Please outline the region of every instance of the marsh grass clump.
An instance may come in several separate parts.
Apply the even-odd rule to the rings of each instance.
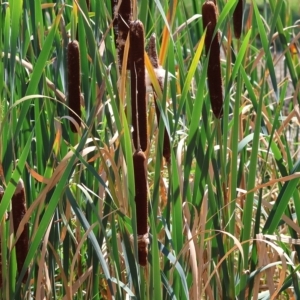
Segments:
[[[130,65],[131,87],[131,98],[132,114],[133,136],[133,141],[135,149],[137,150],[140,148],[144,151],[146,151],[148,142],[147,121],[146,87],[145,76],[144,44],[144,28],[142,22],[138,21],[130,23],[130,43],[131,47],[130,54]]]
[[[80,128],[81,122],[81,101],[80,78],[80,59],[79,44],[76,39],[68,44],[67,54],[68,54],[67,66],[68,74],[68,101],[70,110],[69,111],[69,116],[73,118]],[[70,122],[71,131],[77,133],[77,128],[73,122]]]
[[[220,52],[219,37],[218,32],[214,33],[216,28],[217,20],[217,10],[216,6],[213,1],[207,1],[202,5],[203,27],[207,29],[205,40],[205,45],[206,53],[209,57],[208,58],[208,69],[207,73],[208,81],[208,85],[210,97],[211,104],[213,112],[216,118],[221,118],[223,114],[223,102],[222,83],[220,61]]]
[[[23,218],[26,213],[26,206],[25,191],[24,184],[21,178],[18,183],[14,194],[12,198],[12,212],[13,220],[14,234],[16,234],[19,226]],[[28,252],[29,244],[29,225],[27,222],[24,226],[23,232],[21,234],[15,245],[16,249],[16,256],[18,273],[20,274],[22,269]],[[25,283],[28,277],[28,269],[23,278],[22,282]]]
[[[238,39],[240,38],[242,32],[242,28],[243,10],[243,0],[238,0],[238,2],[235,8],[233,15],[233,24],[235,37]]]
[[[145,237],[148,233],[148,226],[147,222],[148,216],[147,186],[146,156],[143,151],[139,150],[133,154],[134,175],[135,181],[135,195],[136,211],[137,223],[138,245],[138,250],[139,264],[143,266],[147,265],[147,242]]]
[[[300,73],[299,69],[298,0],[280,1],[270,0],[265,10],[255,1],[244,7],[243,24],[240,39],[234,38],[233,13],[238,1],[218,0],[219,17],[213,1],[204,2],[163,0],[159,1],[91,0],[91,12],[87,13],[86,1],[3,1],[0,51],[0,180],[2,199],[0,203],[0,231],[2,286],[0,290],[0,300],[21,299],[152,299],[295,299],[300,294],[299,281],[300,162],[299,145],[300,141],[298,101]],[[70,95],[77,89],[77,112],[82,114],[80,127],[69,115],[68,75],[75,73],[75,89],[70,87]],[[120,75],[118,45],[114,46],[113,20],[117,31],[120,23],[127,30],[126,49]],[[75,72],[68,70],[68,43],[78,40],[80,59]],[[129,30],[133,19],[143,23],[144,31],[130,43]],[[132,125],[130,70],[133,80],[136,124]],[[146,151],[139,133],[141,119],[147,123]],[[144,78],[146,87],[146,119],[138,110],[145,100],[143,93]],[[30,246],[23,267],[27,244],[18,246],[28,232]],[[121,16],[119,10],[121,3],[127,3],[128,14]],[[145,53],[146,38],[151,38],[147,57]],[[132,65],[131,58],[130,48],[138,53]],[[110,14],[110,4],[116,5],[114,19]],[[70,119],[75,124],[78,134],[71,131]],[[223,83],[223,116],[219,120],[222,110],[221,83]],[[24,180],[24,188],[17,187],[19,177]],[[21,213],[24,217],[14,223],[13,217]],[[29,273],[26,283],[21,283],[27,268]],[[17,266],[16,255],[24,254]],[[135,125],[135,141],[131,132]],[[75,38],[78,29],[80,41]],[[206,27],[202,26],[202,16]]]
[[[131,0],[121,0],[121,2],[118,13],[114,12],[116,15],[117,13],[118,31],[117,46],[118,50],[119,66],[119,70],[121,70],[123,62],[124,50],[126,41],[129,31],[130,24],[132,20],[132,7]],[[127,70],[131,69],[130,68],[130,64],[128,60],[127,65]],[[113,3],[114,10],[116,10],[117,4]],[[129,55],[130,57],[130,53],[129,51]]]

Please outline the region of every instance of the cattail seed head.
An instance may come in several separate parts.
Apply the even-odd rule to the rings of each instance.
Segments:
[[[138,246],[139,248],[139,263],[145,267],[147,260],[147,248],[145,244],[144,236],[148,234],[148,226],[147,222],[148,214],[147,188],[147,183],[146,160],[145,153],[140,150],[134,153],[133,156],[134,175],[135,181],[135,200],[136,206],[137,228],[137,232],[139,240]]]
[[[130,43],[131,47],[130,54],[130,64],[131,86],[131,98],[132,112],[133,138],[134,146],[137,151],[140,147],[144,151],[146,151],[148,142],[147,123],[147,115],[146,94],[145,71],[144,48],[144,28],[142,22],[138,21],[130,23]]]
[[[80,128],[81,122],[81,105],[80,100],[81,102],[80,79],[80,58],[79,45],[78,41],[74,40],[68,44],[67,54],[68,56],[67,62],[68,76],[68,99],[70,111],[69,110],[69,115],[77,122]],[[70,121],[70,127],[73,132],[77,132],[76,126]]]
[[[148,46],[147,52],[151,63],[154,69],[155,68],[159,68],[159,64],[157,52],[156,45],[156,36],[154,32],[150,37],[149,41]]]
[[[208,68],[207,74],[208,80],[208,85],[210,97],[211,104],[213,112],[216,118],[221,118],[223,114],[223,104],[222,81],[221,75],[220,56],[220,52],[219,37],[217,32],[214,37],[214,32],[216,27],[217,21],[217,9],[213,1],[206,1],[202,7],[202,13],[203,27],[207,29],[206,33],[205,42],[206,54],[209,55]]]
[[[139,240],[138,241],[138,250],[139,264],[144,267],[147,265],[148,246],[148,243],[146,239],[147,238],[143,238]]]
[[[242,30],[242,26],[243,10],[243,0],[238,0],[238,2],[234,11],[233,15],[233,19],[234,33],[236,38],[239,39],[241,35]]]
[[[118,18],[117,17],[118,27],[118,35],[117,42],[118,46],[119,68],[121,70],[123,62],[124,50],[126,41],[129,31],[130,22],[132,21],[132,9],[131,0],[120,0],[121,2],[119,9]],[[127,69],[129,69],[130,68],[129,61],[127,64]],[[116,4],[114,7],[115,7],[116,10]]]
[[[166,73],[166,70],[162,68],[162,67],[159,63],[159,61],[156,46],[156,37],[155,33],[153,33],[150,38],[146,50],[150,61],[155,73],[155,75],[159,83],[162,90],[163,90]],[[152,85],[152,84],[148,73],[146,69],[146,86],[148,89],[148,86]],[[171,73],[167,73],[168,80],[170,80],[172,76]],[[152,88],[154,91],[153,87]]]
[[[13,221],[14,233],[16,234],[18,228],[26,212],[26,206],[25,193],[24,184],[21,178],[18,183],[14,194],[12,198],[12,211]],[[28,252],[29,244],[29,226],[27,222],[24,227],[23,231],[20,236],[16,243],[16,252],[17,268],[19,273],[21,272],[24,263]],[[28,269],[23,278],[22,282],[25,283],[27,279],[28,275]]]

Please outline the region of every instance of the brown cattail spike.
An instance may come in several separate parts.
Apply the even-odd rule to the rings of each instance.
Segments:
[[[155,68],[159,68],[158,55],[157,56],[156,41],[156,36],[154,32],[150,37],[149,41],[148,46],[147,52],[151,63],[154,69]]]
[[[223,104],[222,83],[220,61],[220,54],[219,37],[217,32],[214,37],[214,32],[216,27],[217,19],[217,10],[214,2],[210,1],[206,1],[202,7],[202,13],[203,27],[207,29],[205,41],[206,54],[209,55],[208,68],[207,74],[208,78],[208,86],[209,90],[212,109],[214,114],[216,118],[221,118],[223,114]]]
[[[120,0],[121,2],[119,9],[118,20],[118,37],[117,41],[118,47],[119,65],[119,69],[121,70],[123,62],[123,60],[125,44],[129,31],[129,27],[130,23],[132,20],[132,11],[131,0]],[[127,64],[127,69],[131,68],[130,67],[129,61]]]
[[[136,150],[141,149],[146,152],[148,140],[147,127],[147,118],[146,95],[145,70],[144,49],[144,29],[143,24],[139,21],[135,21],[130,24],[130,43],[131,47],[130,54],[130,63],[131,85],[131,98],[132,112],[133,138],[134,146]]]
[[[67,60],[68,66],[68,93],[69,107],[70,109],[69,114],[77,123],[80,128],[81,122],[81,107],[80,100],[81,102],[80,79],[80,57],[79,46],[78,42],[75,40],[68,44],[68,62]],[[76,126],[70,121],[70,127],[73,132],[77,132]]]
[[[17,185],[16,190],[12,198],[12,211],[13,221],[14,233],[16,234],[18,228],[26,212],[26,206],[25,193],[24,184],[22,179],[20,179]],[[29,242],[29,227],[27,222],[24,226],[23,231],[20,236],[16,243],[16,253],[17,267],[19,274],[20,274],[28,252]],[[28,275],[28,269],[23,278],[22,282],[25,283],[27,279]]]
[[[238,2],[234,11],[233,15],[233,19],[234,33],[236,38],[239,39],[241,35],[242,30],[242,26],[243,10],[243,0],[238,0]]]
[[[133,155],[134,174],[135,182],[135,200],[136,206],[137,228],[137,232],[139,241],[138,244],[138,249],[139,261],[140,265],[145,266],[147,262],[147,242],[145,236],[148,232],[148,226],[147,222],[148,214],[147,188],[146,156],[142,151],[136,151]]]

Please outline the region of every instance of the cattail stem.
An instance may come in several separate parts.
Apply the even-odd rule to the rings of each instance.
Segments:
[[[236,38],[239,39],[241,35],[242,30],[242,26],[243,10],[243,0],[238,0],[238,2],[234,11],[233,15],[233,19],[234,33]]]
[[[117,42],[118,46],[119,68],[120,71],[122,68],[124,52],[125,45],[126,41],[129,31],[129,27],[132,20],[132,9],[131,0],[120,0],[121,2],[119,9],[118,18],[117,17],[118,23],[118,37]],[[127,62],[127,69],[129,70],[130,66],[129,62]]]
[[[79,43],[75,40],[68,44],[68,62],[67,60],[68,66],[68,93],[69,107],[70,109],[69,114],[75,121],[80,128],[81,122],[81,102],[80,79],[80,62]],[[74,123],[70,121],[70,127],[73,132],[77,132],[77,129]]]
[[[20,179],[17,185],[16,190],[12,198],[12,211],[13,221],[14,233],[16,234],[18,228],[23,218],[26,213],[26,206],[25,193],[24,184],[22,179]],[[22,269],[28,252],[29,244],[29,226],[27,222],[24,226],[24,229],[16,243],[16,256],[18,273],[20,274]],[[27,280],[28,276],[28,271],[27,269],[22,281],[24,284]]]
[[[214,37],[214,32],[216,28],[217,18],[217,9],[213,1],[207,1],[202,5],[203,27],[207,29],[205,41],[206,54],[209,56],[207,76],[208,76],[208,85],[210,97],[211,104],[213,112],[216,118],[221,118],[223,114],[223,104],[222,83],[221,72],[220,59],[220,55],[219,36],[217,32]]]
[[[147,221],[148,215],[147,187],[146,157],[144,153],[140,150],[133,154],[134,175],[135,181],[135,195],[136,211],[137,223],[138,245],[138,250],[139,264],[146,267],[147,261],[147,241],[146,237],[148,233],[148,225]]]
[[[146,151],[148,142],[147,123],[147,116],[146,93],[145,71],[144,48],[144,29],[143,24],[139,21],[135,21],[130,24],[130,64],[131,86],[131,96],[132,114],[133,136],[133,141],[135,149],[139,151],[140,147],[143,151]]]

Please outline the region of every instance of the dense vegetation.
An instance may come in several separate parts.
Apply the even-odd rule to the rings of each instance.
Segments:
[[[242,5],[235,0],[217,0],[216,5],[202,1],[155,0],[151,1],[123,0],[122,17],[118,14],[118,0],[100,0],[54,1],[42,0],[11,0],[0,4],[0,185],[0,234],[1,240],[0,299],[299,299],[300,216],[299,105],[300,98],[299,21],[288,0],[269,0],[258,6],[254,0]],[[243,11],[243,21],[239,19],[239,11]]]

